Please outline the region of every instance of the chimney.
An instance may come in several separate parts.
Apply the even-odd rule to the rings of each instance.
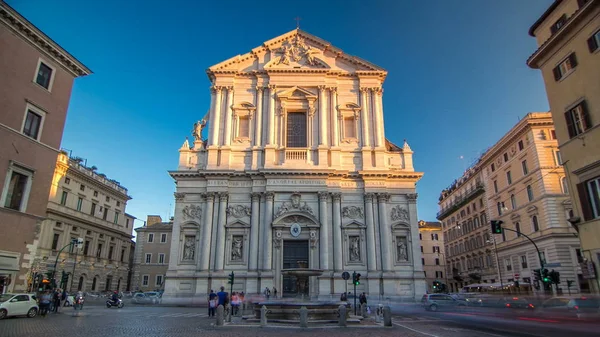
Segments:
[[[148,215],[147,218],[147,226],[151,226],[158,223],[162,223],[162,219],[161,216],[157,215]]]

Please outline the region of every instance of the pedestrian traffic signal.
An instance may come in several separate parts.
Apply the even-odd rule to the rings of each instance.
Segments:
[[[354,272],[353,275],[353,284],[356,285],[360,285],[360,280],[361,274],[359,273]]]
[[[537,281],[541,280],[541,269],[535,269],[534,271],[533,269],[534,276],[534,280]]]
[[[491,230],[493,234],[501,234],[502,232],[502,227],[503,221],[499,220],[491,220]]]
[[[234,272],[232,271],[228,276],[228,284],[229,284],[233,285],[234,283]]]
[[[545,283],[550,283],[549,271],[547,269],[543,269],[541,273],[542,273],[542,281]]]

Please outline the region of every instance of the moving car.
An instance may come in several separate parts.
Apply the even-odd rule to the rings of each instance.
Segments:
[[[424,308],[429,311],[447,310],[456,309],[461,309],[467,306],[467,302],[461,299],[445,294],[424,294],[421,301]]]
[[[156,304],[160,303],[161,299],[160,294],[156,292],[149,292],[145,293],[135,293],[132,299],[132,302],[136,304]]]
[[[0,295],[0,319],[12,316],[26,316],[32,318],[36,316],[39,310],[39,309],[35,295],[31,294],[19,293],[21,294],[4,294]]]
[[[558,318],[571,318],[583,320],[600,320],[600,298],[594,297],[578,296],[580,297],[570,297],[565,296],[561,297],[553,297],[543,302],[538,308],[538,314]]]

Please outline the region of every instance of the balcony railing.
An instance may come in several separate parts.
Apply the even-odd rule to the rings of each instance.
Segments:
[[[474,187],[467,188],[464,195],[458,197],[447,207],[441,209],[437,214],[437,219],[441,220],[448,216],[451,213],[455,211],[461,207],[465,205],[484,192],[484,184],[481,182],[477,182]]]
[[[286,149],[285,152],[285,158],[286,162],[292,161],[301,162],[306,162],[307,158],[307,150],[305,149]]]

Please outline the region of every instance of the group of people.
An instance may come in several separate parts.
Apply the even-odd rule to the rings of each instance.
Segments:
[[[56,288],[52,292],[51,290],[47,290],[40,294],[39,299],[40,316],[45,317],[49,311],[56,313],[58,313],[61,306],[65,304],[68,295],[65,289]]]
[[[271,294],[273,294],[275,299],[278,295],[278,292],[276,288],[274,286],[272,293],[271,291],[267,286],[263,292],[263,293],[267,300],[270,299]]]
[[[209,317],[214,317],[216,312],[216,308],[220,305],[225,307],[229,304],[231,304],[232,315],[238,315],[240,306],[244,303],[244,299],[245,295],[244,292],[232,292],[231,296],[228,295],[230,294],[224,290],[226,289],[222,286],[219,292],[215,294],[214,290],[211,290],[209,296]]]
[[[365,292],[364,292],[359,295],[359,302],[362,306],[363,302],[365,304],[367,304],[367,297]],[[348,292],[345,292],[341,294],[340,301],[344,302],[347,301],[348,301],[348,296],[352,293]]]

